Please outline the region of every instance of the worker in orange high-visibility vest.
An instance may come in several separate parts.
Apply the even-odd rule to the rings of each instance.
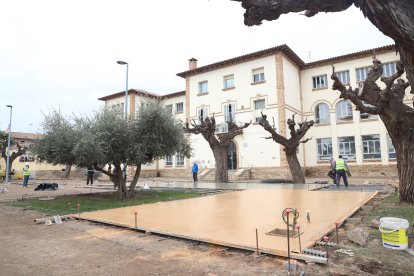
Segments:
[[[23,187],[28,187],[28,183],[31,172],[30,167],[28,163],[26,163],[25,167],[23,169]]]

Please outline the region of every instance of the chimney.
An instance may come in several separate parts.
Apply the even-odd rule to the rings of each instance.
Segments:
[[[197,59],[193,58],[192,58],[190,59],[189,60],[189,70],[192,70],[197,68]]]

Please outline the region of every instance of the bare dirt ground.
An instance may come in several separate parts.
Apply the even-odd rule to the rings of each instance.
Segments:
[[[266,256],[257,257],[255,253],[226,248],[218,246],[155,235],[83,221],[72,220],[59,225],[55,224],[49,226],[34,223],[33,219],[45,217],[42,213],[12,207],[0,202],[0,275],[168,275],[288,275],[283,268],[285,258]],[[363,247],[352,243],[346,237],[346,232],[357,226],[347,223],[340,230],[340,246],[335,248],[314,248],[321,250],[328,251],[329,263],[325,265],[310,263],[298,262],[298,270],[291,275],[330,275],[414,275],[414,255],[384,248],[381,243],[381,238],[377,231],[371,229],[371,237],[367,245]],[[334,252],[337,248],[350,249],[356,256],[350,256]],[[74,188],[80,184],[73,183],[68,186],[83,192],[86,188]],[[362,217],[363,213],[357,213],[355,217]],[[17,192],[13,192],[17,197],[21,195]],[[361,187],[353,187],[355,191]],[[50,191],[53,196],[56,191]]]

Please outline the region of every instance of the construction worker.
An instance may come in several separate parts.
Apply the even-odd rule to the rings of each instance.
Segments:
[[[197,184],[198,182],[198,175],[197,177],[198,171],[198,166],[196,162],[194,162],[191,171],[192,169],[192,172],[194,184]]]
[[[26,164],[23,169],[23,187],[28,187],[28,183],[31,172],[30,168],[29,163],[26,163]]]
[[[345,161],[342,157],[340,154],[338,160],[336,160],[336,184],[339,189],[340,183],[340,178],[342,177],[344,181],[345,187],[348,187],[347,172],[349,170],[348,166]]]
[[[92,165],[88,165],[87,168],[87,181],[86,185],[89,185],[89,180],[91,183],[91,185],[93,185],[94,171],[94,167]]]

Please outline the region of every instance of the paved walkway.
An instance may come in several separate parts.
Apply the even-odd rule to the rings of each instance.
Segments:
[[[29,188],[24,188],[21,181],[12,181],[7,186],[8,191],[0,194],[0,202],[16,200],[24,198],[35,198],[52,197],[71,194],[78,194],[102,192],[113,191],[113,183],[105,181],[106,182],[95,181],[93,186],[87,186],[84,180],[78,179],[69,180],[55,179],[43,180],[29,181]],[[201,181],[195,186],[189,178],[154,177],[156,178],[140,178],[137,186],[143,187],[146,183],[150,188],[157,187],[161,187],[174,188],[178,187],[185,188],[198,188],[221,189],[235,189],[278,188],[290,186],[293,189],[301,189],[312,190],[316,188],[320,188],[326,186],[324,183],[332,184],[328,177],[314,178],[306,178],[306,185],[300,184],[284,184],[260,183],[260,180],[253,180],[241,182],[234,182],[217,184],[213,182],[209,182]],[[350,185],[354,185],[391,184],[392,181],[385,177],[349,177]],[[38,183],[57,183],[60,189],[53,191],[33,191]],[[6,186],[1,184],[0,189]]]

